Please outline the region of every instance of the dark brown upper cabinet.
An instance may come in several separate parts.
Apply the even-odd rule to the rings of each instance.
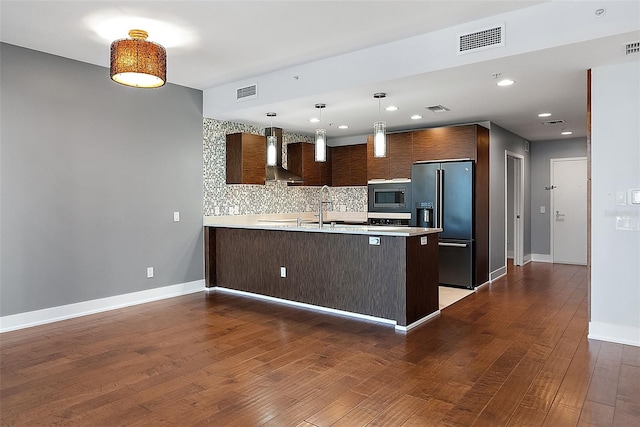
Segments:
[[[266,141],[264,136],[245,133],[235,133],[226,135],[226,184],[265,184]]]
[[[355,145],[341,146],[331,147],[331,154],[332,186],[367,186],[367,144],[357,144]]]
[[[315,162],[315,148],[314,144],[304,142],[288,143],[286,147],[287,153],[287,169],[291,172],[303,178],[305,186],[311,186],[332,185],[331,166],[331,162],[332,156],[331,147],[327,147],[327,162]]]

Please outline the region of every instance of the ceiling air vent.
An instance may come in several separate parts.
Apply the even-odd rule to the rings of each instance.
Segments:
[[[257,84],[256,84],[245,87],[236,89],[236,101],[242,101],[250,99],[254,99],[257,98]]]
[[[542,124],[547,125],[553,125],[565,123],[565,121],[563,120],[549,120],[551,121],[546,121],[542,122]]]
[[[459,35],[457,42],[457,54],[459,55],[495,47],[504,46],[505,24],[503,24],[493,27],[484,29],[471,33]]]
[[[624,45],[625,51],[625,55],[628,55],[640,53],[640,41],[636,42],[632,42],[626,43]]]
[[[433,106],[425,107],[429,110],[434,113],[440,113],[450,111],[448,108],[441,105],[437,105]]]

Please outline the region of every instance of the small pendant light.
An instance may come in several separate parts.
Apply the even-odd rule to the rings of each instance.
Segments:
[[[386,125],[384,122],[380,121],[381,99],[386,97],[386,93],[375,93],[373,96],[378,99],[379,109],[379,114],[378,121],[374,125],[374,157],[386,157]]]
[[[266,158],[266,162],[267,166],[275,166],[277,162],[277,139],[275,135],[275,131],[273,127],[273,119],[277,114],[274,112],[270,112],[266,114],[271,120],[271,129],[270,133],[267,137]]]
[[[315,133],[315,162],[326,162],[326,129],[317,129]],[[324,104],[316,104],[315,108],[319,109],[320,113],[320,122],[322,109],[327,106]]]
[[[149,36],[145,30],[133,29],[129,31],[130,39],[122,39],[114,41],[111,45],[110,56],[110,75],[112,80],[123,85],[142,88],[155,88],[163,86],[166,81],[166,49],[159,44],[145,40]]]

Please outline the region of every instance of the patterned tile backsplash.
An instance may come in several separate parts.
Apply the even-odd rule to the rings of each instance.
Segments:
[[[264,135],[264,128],[237,123],[204,118],[203,123],[203,144],[204,216],[219,215],[234,215],[309,212],[317,210],[320,187],[288,186],[284,183],[268,183],[264,185],[226,185],[226,134],[241,132]],[[346,212],[363,212],[367,210],[367,191],[365,186],[357,187],[333,187],[331,191],[333,206],[331,210]],[[291,142],[312,142],[312,136],[283,132],[283,166],[286,167],[286,145]]]

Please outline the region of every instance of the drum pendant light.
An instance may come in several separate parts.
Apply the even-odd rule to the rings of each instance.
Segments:
[[[315,133],[315,162],[326,162],[326,129],[317,129]],[[320,113],[320,123],[321,121],[321,115],[322,109],[327,106],[324,104],[316,104],[315,108],[319,109]]]
[[[275,117],[277,113],[271,112],[267,113],[267,117],[271,118],[271,130],[270,134],[267,138],[266,161],[266,166],[276,166],[277,160],[277,139],[275,135],[275,131],[273,127],[273,117]]]
[[[381,111],[380,100],[386,97],[386,93],[375,93],[373,96],[378,99],[378,121],[374,125],[374,156],[379,158],[386,157],[386,124],[380,120],[380,109]]]
[[[155,88],[163,86],[166,81],[166,51],[164,47],[156,43],[145,40],[148,36],[147,32],[143,30],[131,29],[129,33],[130,39],[122,39],[114,41],[111,45],[110,77],[113,81],[127,86],[143,88]]]

